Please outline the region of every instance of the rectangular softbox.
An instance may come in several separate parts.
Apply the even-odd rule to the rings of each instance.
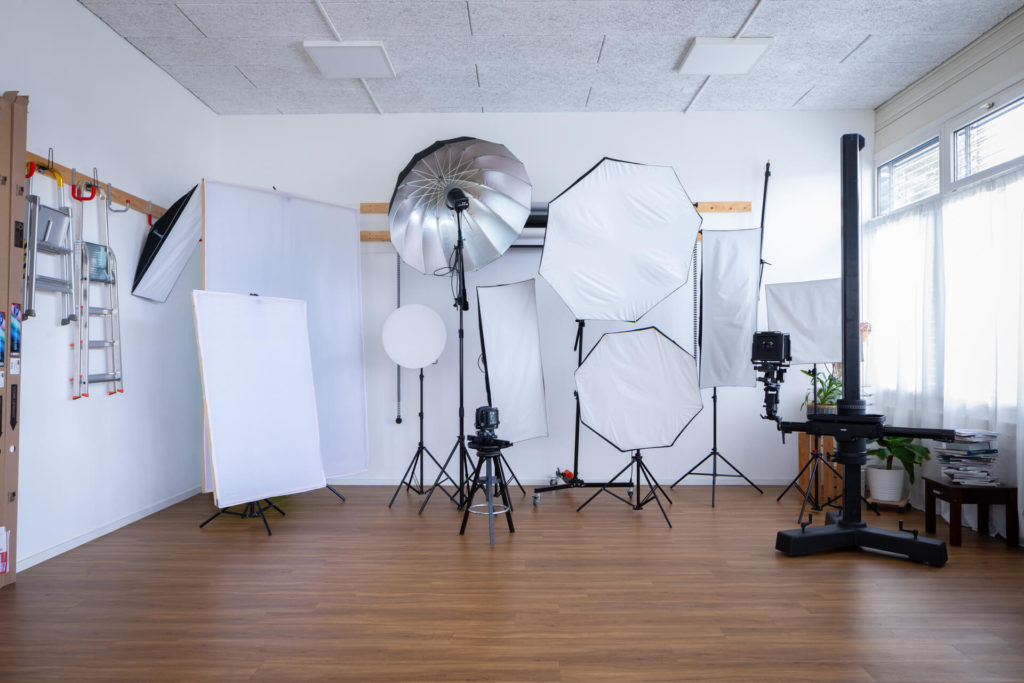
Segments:
[[[145,241],[139,258],[133,283],[132,295],[158,302],[165,302],[199,242],[202,235],[202,192],[195,186],[176,201],[153,225]]]
[[[193,302],[204,402],[209,421],[210,453],[216,506],[221,508],[326,487],[326,481],[322,464],[316,401],[305,302],[301,301],[213,292],[193,291]]]
[[[702,246],[700,377],[700,388],[728,386],[754,387],[756,378],[751,361],[751,342],[756,329],[761,255],[761,229],[722,231],[702,231]]]
[[[548,435],[545,394],[535,287],[535,280],[531,279],[519,283],[477,288],[479,322],[490,404],[499,409],[500,424],[498,434],[501,438],[515,442]]]
[[[815,281],[784,283],[766,285],[767,320],[769,329],[789,333],[793,364],[833,363],[842,361],[842,319],[841,280],[837,278]]]

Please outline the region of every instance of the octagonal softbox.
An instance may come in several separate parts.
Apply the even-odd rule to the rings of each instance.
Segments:
[[[604,334],[575,373],[582,420],[589,428],[623,452],[671,446],[703,407],[694,357],[653,326],[635,330]]]
[[[545,240],[539,272],[558,293],[577,319],[635,321],[687,281],[690,267],[690,258],[702,220],[672,167],[647,165],[605,158],[549,203]]]

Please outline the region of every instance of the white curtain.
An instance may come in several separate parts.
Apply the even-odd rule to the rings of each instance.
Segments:
[[[863,318],[873,327],[865,351],[865,375],[871,387],[873,410],[888,415],[890,425],[968,427],[999,431],[999,478],[1005,483],[1017,485],[1024,502],[1024,335],[1024,280],[1019,272],[1024,264],[1024,167],[867,222],[863,230]],[[1005,534],[1004,516],[994,510],[987,533]],[[910,499],[919,508],[923,503],[923,488],[918,479]],[[964,522],[976,527],[976,512],[972,505],[964,510]],[[926,475],[939,476],[939,465],[933,461],[923,467]]]

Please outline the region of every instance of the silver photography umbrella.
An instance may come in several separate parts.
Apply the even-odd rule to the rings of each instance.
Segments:
[[[463,137],[437,142],[416,154],[399,175],[390,204],[389,217],[391,241],[405,262],[426,275],[448,268],[457,237],[456,213],[446,206],[447,192],[453,188],[461,189],[469,199],[469,206],[463,213],[464,262],[467,270],[476,270],[501,256],[519,236],[530,212],[532,187],[524,165],[503,145],[469,137]]]
[[[691,255],[701,223],[701,217],[671,167],[647,165],[604,158],[549,204],[546,234],[539,272],[559,294],[578,320],[612,320],[634,322],[687,281]]]

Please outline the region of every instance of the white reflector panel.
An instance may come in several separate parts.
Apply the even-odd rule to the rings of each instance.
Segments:
[[[199,291],[192,292],[204,400],[208,417],[215,500],[218,507],[226,507],[327,486],[321,458],[316,399],[304,301]]]
[[[421,369],[437,361],[446,345],[447,330],[440,316],[431,308],[418,304],[409,304],[394,310],[386,319],[382,329],[382,341],[385,351],[391,360],[402,367],[414,369]]]
[[[694,358],[654,327],[603,335],[574,374],[579,395],[582,422],[621,451],[671,446],[690,422],[702,409],[702,400],[697,381],[697,370]]]
[[[540,337],[534,279],[512,284],[477,288],[480,325],[492,405],[498,408],[500,424],[498,431],[500,438],[515,442],[548,435],[545,392],[540,345]]]
[[[789,333],[794,364],[833,363],[842,361],[842,320],[841,279],[835,279],[765,285],[768,329]]]
[[[700,387],[705,388],[728,386],[753,387],[757,381],[751,360],[751,345],[757,321],[758,282],[760,270],[760,229],[727,231],[702,231],[701,333],[700,354]]]

